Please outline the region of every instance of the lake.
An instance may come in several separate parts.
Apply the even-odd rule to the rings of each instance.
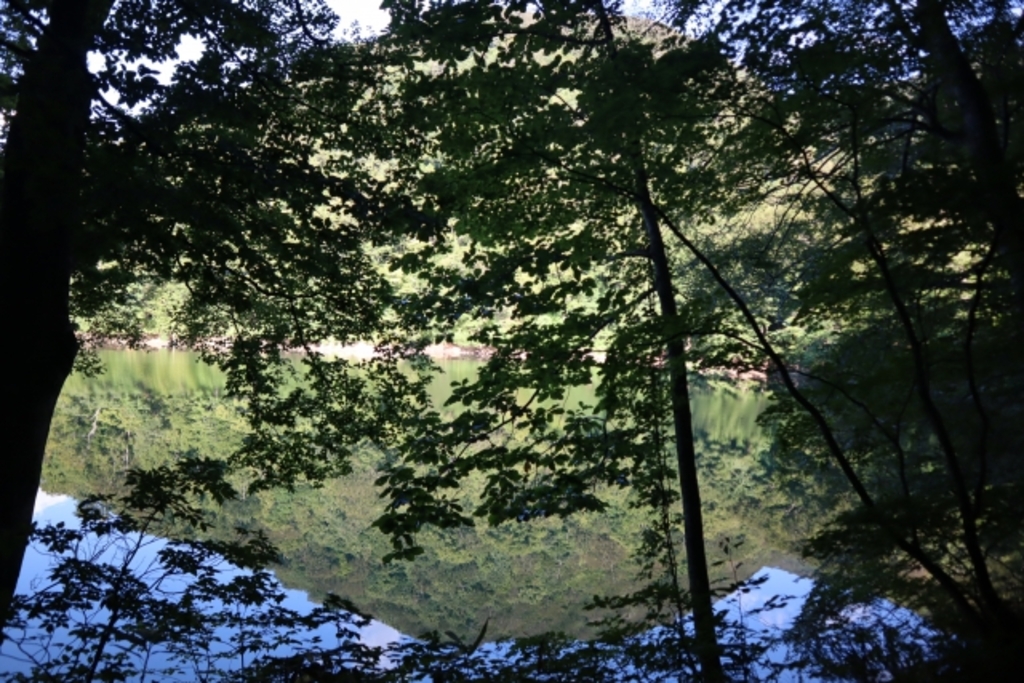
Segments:
[[[433,630],[470,643],[487,623],[486,641],[558,631],[578,639],[595,635],[589,623],[603,613],[583,610],[596,596],[618,596],[639,589],[637,562],[632,558],[638,538],[650,521],[630,505],[629,490],[606,491],[609,508],[605,513],[442,531],[425,531],[423,542],[427,552],[413,562],[380,563],[390,544],[370,524],[385,508],[373,486],[380,454],[368,452],[355,458],[353,474],[315,488],[264,492],[208,509],[210,538],[229,538],[236,527],[262,531],[281,552],[280,562],[271,568],[287,590],[288,605],[306,606],[332,592],[376,618],[365,633],[370,641],[395,640],[400,632],[415,637]],[[71,522],[72,498],[121,491],[126,468],[151,468],[190,456],[228,457],[245,436],[241,406],[225,397],[224,377],[187,352],[102,352],[106,372],[95,378],[70,377],[54,418],[43,477],[42,516]],[[774,476],[772,441],[755,422],[768,400],[759,390],[719,384],[700,385],[692,400],[713,577],[724,591],[769,565],[795,580],[809,571],[795,550],[814,524],[814,506],[793,505],[791,491],[781,492]],[[435,402],[444,403],[448,382],[473,376],[478,361],[444,361],[444,376],[431,388]],[[44,565],[37,555],[23,573],[22,582],[27,588]],[[590,389],[582,386],[572,398],[585,400]],[[625,610],[625,618],[640,618],[639,609]]]

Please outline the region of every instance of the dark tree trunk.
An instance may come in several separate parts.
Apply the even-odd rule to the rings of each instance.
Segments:
[[[684,544],[687,560],[687,572],[692,603],[698,658],[702,671],[702,679],[707,683],[718,683],[725,680],[717,637],[703,530],[702,511],[683,341],[676,337],[665,344],[671,380],[671,398],[684,525]],[[661,316],[668,321],[675,319],[678,314],[667,257],[656,213],[650,196],[645,171],[638,172],[638,197],[645,230],[647,234],[649,254],[653,265],[655,290],[659,300]]]
[[[3,462],[0,490],[0,612],[5,618],[17,582],[27,542],[51,418],[58,397],[78,349],[69,314],[69,285],[72,267],[71,238],[80,225],[80,200],[84,153],[84,132],[89,116],[93,87],[85,56],[110,5],[110,0],[53,0],[49,10],[49,23],[18,83],[18,105],[11,120],[5,152],[0,215],[0,318],[3,322],[0,353],[7,364],[0,393],[0,446]]]
[[[964,144],[978,183],[980,202],[995,229],[998,253],[1010,275],[1019,321],[1024,320],[1024,201],[1019,195],[1014,174],[1006,159],[992,100],[963,50],[948,21],[943,4],[937,0],[921,0],[915,12],[922,42],[943,84],[952,90],[962,119]],[[982,610],[990,620],[1005,630],[1020,630],[1020,619],[998,593],[992,581],[978,534],[979,520],[984,516],[979,501],[972,501],[954,446],[946,431],[942,417],[931,400],[927,376],[907,312],[901,309],[894,288],[890,287],[917,362],[917,388],[929,419],[946,455],[952,486],[957,495],[966,548],[980,596]]]
[[[975,174],[981,205],[996,231],[1000,257],[1010,274],[1013,292],[1019,315],[1024,315],[1024,201],[1019,194],[1014,174],[1007,163],[992,100],[963,50],[947,19],[944,4],[938,0],[921,0],[914,14],[919,29],[918,40],[929,56],[943,85],[952,91],[961,116],[963,139],[969,161]]]

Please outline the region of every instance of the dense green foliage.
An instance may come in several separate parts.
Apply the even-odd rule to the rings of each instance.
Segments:
[[[500,306],[522,320],[512,333],[480,337],[498,347],[491,384],[464,397],[493,420],[522,419],[541,435],[546,417],[493,396],[510,386],[557,392],[591,370],[602,374],[606,418],[618,407],[617,380],[641,397],[645,354],[668,336],[685,334],[695,343],[690,355],[706,362],[768,362],[782,389],[774,414],[786,455],[806,467],[825,462],[841,471],[857,501],[815,550],[839,561],[847,582],[855,578],[844,558],[859,557],[867,582],[885,576],[886,590],[981,632],[1017,630],[1018,577],[1001,567],[1015,565],[1020,551],[1018,497],[1019,306],[1013,303],[1019,275],[1020,220],[1014,112],[1018,44],[1013,11],[1000,3],[965,5],[923,1],[906,7],[892,3],[729,3],[698,39],[685,40],[654,25],[623,20],[598,3],[579,21],[571,4],[525,17],[526,7],[465,3],[419,11],[402,2],[404,35],[418,39],[406,84],[414,101],[431,101],[434,169],[414,178],[416,189],[459,220],[454,229],[476,241],[465,260],[475,277],[436,275],[449,303],[486,298],[479,317]],[[627,255],[646,256],[638,229],[647,200],[668,231],[679,278],[679,318],[642,324],[648,269],[621,261]],[[532,453],[519,451],[475,463],[496,472],[495,501],[531,490],[509,467],[529,467]],[[587,356],[598,328],[615,333],[607,362],[598,367]],[[614,479],[618,471],[596,470],[609,427],[576,476]],[[675,7],[681,27],[703,3],[664,3]],[[576,305],[574,295],[602,291],[596,310]],[[554,325],[539,316],[565,307]],[[616,441],[616,465],[629,457]],[[584,496],[569,505],[598,506]],[[579,458],[584,434],[571,450]],[[573,491],[564,477],[559,493]]]
[[[841,579],[851,585],[885,576],[888,591],[960,627],[967,621],[980,633],[1019,631],[1019,578],[1004,569],[1020,556],[1019,513],[1019,395],[1021,364],[1019,137],[1013,102],[1020,96],[1016,10],[1003,3],[921,3],[783,3],[746,23],[735,21],[744,3],[729,6],[714,34],[736,59],[738,41],[758,37],[758,45],[740,58],[751,86],[729,102],[741,122],[728,137],[732,159],[723,180],[750,189],[730,202],[741,211],[770,204],[793,217],[778,224],[800,248],[793,256],[751,262],[749,272],[765,282],[784,282],[800,307],[778,321],[782,334],[757,336],[764,352],[776,351],[803,386],[788,390],[793,402],[779,406],[780,435],[787,450],[803,456],[827,458],[841,468],[861,503],[815,543],[814,552],[824,558],[862,557],[856,573],[843,564]],[[760,297],[748,294],[751,310],[764,311]],[[786,16],[800,15],[801,25],[786,25]]]
[[[549,572],[564,559],[557,533],[588,535],[617,561],[635,546],[643,582],[633,594],[601,604],[647,623],[676,623],[693,606],[698,637],[667,628],[663,649],[674,670],[720,680],[708,590],[686,591],[681,553],[680,526],[691,557],[704,551],[699,534],[732,538],[748,514],[716,492],[746,493],[782,527],[797,507],[824,524],[801,528],[824,581],[800,630],[821,633],[842,607],[879,593],[928,614],[963,643],[960,654],[997,672],[1005,660],[984,656],[1023,637],[1021,415],[1024,243],[1019,106],[1024,80],[1024,6],[1004,1],[662,0],[663,23],[623,17],[621,2],[388,2],[393,30],[372,43],[337,42],[318,3],[217,3],[202,17],[171,2],[117,3],[90,42],[107,60],[95,83],[115,87],[123,102],[97,108],[74,155],[83,156],[81,219],[72,236],[74,263],[71,306],[83,342],[166,329],[225,370],[223,393],[161,398],[154,393],[69,393],[53,437],[86,433],[87,458],[69,458],[48,478],[115,487],[118,471],[208,449],[231,462],[230,480],[247,494],[237,509],[264,523],[290,558],[321,544],[333,561],[295,560],[323,575],[347,573],[366,597],[392,592],[389,576],[409,575],[422,594],[441,594],[414,567],[479,565],[484,556],[527,564],[502,525],[529,524],[528,545],[544,546],[535,564]],[[776,439],[771,448],[711,445],[690,428],[688,376],[698,369],[758,373],[775,400],[764,418]],[[54,3],[16,3],[4,11],[3,106],[28,107],[35,41]],[[485,364],[441,395],[425,345],[453,339],[489,349]],[[208,44],[201,59],[177,64],[173,81],[161,85],[132,59],[163,59],[198,20]],[[371,577],[340,549],[369,525],[384,533],[358,561],[419,559]],[[375,356],[361,363],[326,356],[320,344],[375,343]],[[482,612],[439,614],[470,639]],[[540,603],[549,595],[505,574],[503,584]],[[164,10],[159,40],[141,28],[153,9]],[[174,414],[176,436],[152,430],[152,420]],[[322,516],[340,518],[337,538],[318,533]],[[725,655],[727,674],[743,675],[743,655]],[[921,662],[892,666],[915,676]]]

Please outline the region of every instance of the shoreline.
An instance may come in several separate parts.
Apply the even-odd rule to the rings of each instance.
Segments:
[[[177,343],[172,339],[155,336],[141,340],[139,344],[134,346],[124,342],[110,339],[94,340],[84,339],[85,344],[95,349],[108,350],[130,350],[159,351],[163,350],[198,351],[196,347]],[[487,360],[493,355],[494,349],[490,347],[462,346],[450,343],[429,344],[423,348],[424,355],[434,360]],[[330,343],[316,344],[312,348],[317,352],[327,356],[341,358],[348,360],[370,360],[377,355],[374,345],[368,342],[358,342],[350,344]],[[769,381],[768,373],[764,370],[754,369],[740,370],[729,368],[702,368],[691,371],[705,378],[726,378],[732,381],[747,382],[764,385]],[[593,351],[586,354],[599,364],[604,364],[607,354],[602,351]],[[210,340],[211,344],[226,343],[226,340]],[[289,352],[300,354],[305,352],[300,348]]]
[[[99,350],[128,350],[159,351],[163,350],[196,352],[200,350],[197,346],[179,343],[173,338],[154,336],[143,339],[134,345],[121,340],[107,338],[101,339],[80,338],[81,346]],[[494,349],[487,347],[462,346],[448,343],[426,345],[423,350],[424,355],[436,360],[463,359],[474,359],[485,360],[493,355]],[[324,355],[355,360],[369,360],[377,355],[374,345],[368,342],[359,342],[347,344],[329,342],[311,346],[313,350]],[[213,345],[228,343],[223,339],[212,339],[208,342]],[[297,348],[287,351],[291,353],[304,354],[304,349]]]

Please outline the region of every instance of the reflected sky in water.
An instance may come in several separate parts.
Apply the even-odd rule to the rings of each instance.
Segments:
[[[62,653],[57,645],[63,641],[74,642],[70,635],[58,633],[53,645],[47,648],[27,647],[20,651],[16,643],[9,640],[0,648],[0,674],[29,674],[32,669],[31,658],[57,658]],[[39,526],[63,524],[70,528],[79,528],[80,522],[76,515],[77,502],[68,496],[51,494],[41,490],[37,494],[33,519]],[[18,584],[18,594],[29,594],[45,589],[49,573],[56,558],[43,552],[39,545],[34,543],[27,550]],[[367,646],[384,648],[404,638],[399,631],[377,620],[372,620],[370,624],[359,629],[359,640]],[[167,545],[163,539],[147,536],[143,547],[131,564],[137,574],[143,574],[154,562],[160,549]],[[284,600],[278,606],[304,615],[319,606],[303,591],[284,588]],[[335,629],[328,624],[314,631],[306,631],[304,638],[306,643],[318,638],[324,643],[329,644],[336,640]],[[218,577],[223,582],[242,571],[224,562]],[[148,661],[148,670],[157,670],[175,662],[155,656]],[[97,561],[109,561],[117,563],[120,558],[110,551],[95,557]],[[237,669],[237,661],[223,660],[218,663],[219,670]],[[271,653],[277,655],[288,655],[294,652],[278,649]],[[93,618],[106,616],[101,612],[96,612]],[[230,633],[217,634],[228,640]],[[181,680],[191,680],[186,672]]]
[[[794,659],[794,654],[780,638],[799,615],[814,584],[812,580],[780,569],[765,567],[756,572],[745,586],[717,602],[717,608],[723,615],[727,631],[722,643],[735,645],[739,625],[747,642],[768,643],[768,650],[752,667],[750,673],[754,680],[772,679],[786,683],[800,681],[810,682],[820,680],[803,671],[774,669]],[[851,622],[901,624],[920,629],[924,622],[909,611],[879,600],[870,605],[843,612],[843,618]],[[78,526],[75,501],[67,496],[49,494],[40,490],[36,503],[36,523]],[[40,589],[52,559],[32,547],[26,557],[18,592],[26,592]],[[359,632],[360,640],[365,644],[383,648],[410,639],[397,630],[379,621],[374,621]],[[29,673],[30,666],[9,641],[3,646],[0,671]],[[282,606],[304,613],[316,607],[304,591],[286,589]],[[511,650],[510,641],[484,643],[475,655],[490,660],[509,658]],[[151,562],[166,541],[150,537],[151,541],[134,564],[141,567]],[[639,641],[654,643],[668,635],[668,626],[660,626],[638,637]],[[317,635],[329,644],[334,637],[332,628],[326,626],[306,635],[305,643]],[[643,680],[670,680],[676,675],[654,671],[644,671]],[[623,663],[622,675],[641,673],[631,669],[636,665]],[[240,570],[226,565],[221,576],[227,577]],[[231,660],[219,665],[222,670],[238,665]],[[151,670],[165,664],[154,658],[150,663]],[[878,672],[879,680],[888,680],[885,670]],[[294,652],[277,650],[274,654],[287,655]],[[45,654],[54,658],[60,652],[52,651]]]

